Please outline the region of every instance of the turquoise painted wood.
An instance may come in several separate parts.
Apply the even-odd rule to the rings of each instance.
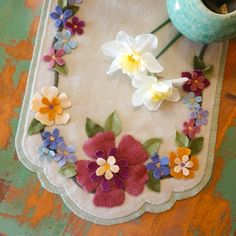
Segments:
[[[169,16],[172,22],[177,29],[181,33],[188,38],[193,41],[204,43],[206,44],[214,42],[218,42],[226,40],[232,38],[236,37],[236,11],[226,14],[219,14],[214,12],[210,10],[203,4],[201,0],[167,0],[167,8]]]

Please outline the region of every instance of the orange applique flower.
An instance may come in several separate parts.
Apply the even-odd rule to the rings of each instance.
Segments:
[[[178,179],[182,178],[186,178],[189,179],[194,177],[194,171],[198,169],[198,161],[196,157],[192,156],[190,158],[191,152],[192,151],[188,148],[180,147],[181,148],[177,148],[177,153],[173,152],[171,152],[169,157],[170,161],[170,166],[171,170],[170,172],[173,177]]]
[[[54,123],[59,124],[65,124],[69,121],[70,117],[69,113],[68,113],[62,110],[71,106],[71,101],[67,98],[67,94],[63,93],[59,95],[59,91],[56,87],[52,86],[53,87],[44,87],[41,94],[38,93],[33,97],[31,107],[32,111],[36,112],[35,117],[35,118],[43,124],[49,126],[53,125]]]

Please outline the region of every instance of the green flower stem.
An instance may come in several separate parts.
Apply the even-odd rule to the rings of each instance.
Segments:
[[[203,62],[203,58],[208,47],[208,44],[204,44],[200,52],[199,57]]]
[[[169,18],[165,21],[155,29],[150,33],[153,34],[154,34],[164,27],[166,25],[171,22],[170,18]]]
[[[156,59],[157,59],[169,49],[182,35],[182,34],[178,32],[174,38],[162,49],[156,57]]]

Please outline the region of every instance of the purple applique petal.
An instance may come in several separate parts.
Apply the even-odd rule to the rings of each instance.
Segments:
[[[159,155],[157,154],[156,154],[151,157],[151,158],[154,163],[159,163],[160,161]]]
[[[114,148],[109,149],[108,154],[108,156],[116,156],[117,152],[117,148],[116,147],[112,147]]]
[[[58,153],[52,158],[56,161],[58,161],[62,159],[63,155],[63,154]]]
[[[51,18],[55,20],[58,19],[59,19],[60,15],[58,13],[54,12],[53,11],[50,15]]]
[[[77,158],[76,155],[68,154],[70,155],[68,155],[65,157],[69,160],[68,161],[73,163],[77,162]]]
[[[118,176],[119,175],[114,175],[113,180],[113,181],[117,188],[121,189],[125,188],[124,187],[123,179]]]
[[[63,12],[62,9],[58,4],[55,8],[55,10],[60,16]]]
[[[119,206],[123,204],[125,199],[125,194],[124,190],[120,189],[118,189],[112,188],[109,192],[104,192],[102,189],[98,189],[95,194],[93,201],[95,205],[95,206],[102,207],[106,207],[111,208],[117,206]]]
[[[53,142],[49,144],[51,145],[49,146],[51,150],[56,150],[58,145],[57,142]]]
[[[119,176],[125,179],[127,179],[129,177],[129,173],[128,168],[120,168],[120,169],[118,173]]]
[[[92,161],[94,162],[91,162],[88,164],[88,168],[90,172],[95,172],[99,166],[98,166],[96,162]]]
[[[154,178],[159,179],[161,178],[161,172],[160,168],[158,168],[154,170],[153,174]]]
[[[152,171],[156,169],[156,164],[152,162],[150,163],[148,163],[146,167],[148,171]]]
[[[67,147],[67,151],[70,153],[74,153],[76,151],[74,147],[75,146],[70,145]]]
[[[55,27],[58,28],[63,24],[63,21],[61,19],[57,19],[55,23]]]
[[[168,176],[170,173],[170,168],[167,166],[162,166],[160,167],[162,176]]]
[[[66,11],[65,9],[64,15],[64,19],[66,19],[72,16],[73,13],[72,10],[68,9]]]
[[[50,143],[50,140],[49,139],[45,139],[44,141],[43,139],[43,144],[46,148]]]
[[[128,167],[128,162],[126,160],[122,159],[121,160],[117,160],[116,163],[119,167]]]
[[[107,180],[104,178],[102,181],[101,186],[102,190],[106,192],[110,191],[111,189],[111,181]]]
[[[89,177],[92,182],[96,182],[102,178],[101,176],[97,176],[95,172],[93,174],[92,172],[89,176]]]
[[[58,145],[58,149],[62,152],[67,151],[67,145],[65,143],[61,143]]]
[[[64,141],[63,137],[58,137],[56,140],[56,141],[58,144],[62,142],[64,142]]]
[[[56,138],[59,136],[59,130],[56,128],[55,128],[52,133],[55,139]]]
[[[47,138],[51,136],[51,133],[47,131],[46,131],[42,133],[43,138]]]
[[[62,159],[58,161],[58,165],[61,167],[65,165],[67,160],[64,156]]]
[[[163,165],[168,165],[169,163],[169,158],[167,157],[162,157],[160,160],[160,164]]]
[[[97,158],[105,158],[105,153],[101,150],[99,150],[95,152],[94,156]]]

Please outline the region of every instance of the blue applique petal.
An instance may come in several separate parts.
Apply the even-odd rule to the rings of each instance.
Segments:
[[[160,159],[160,164],[163,165],[168,165],[169,163],[169,158],[168,157],[164,157]]]
[[[156,169],[156,164],[154,163],[148,163],[146,167],[148,171],[152,171]]]
[[[161,177],[161,170],[158,168],[159,169],[155,169],[153,173],[153,175],[156,179],[160,179]]]
[[[151,158],[154,163],[156,163],[160,162],[159,156],[160,155],[156,154],[151,157]]]

